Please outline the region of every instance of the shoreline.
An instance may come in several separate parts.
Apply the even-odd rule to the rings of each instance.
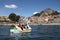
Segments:
[[[41,25],[39,24],[28,24],[31,25]]]
[[[48,24],[28,24],[31,25],[60,25],[60,23],[50,23]],[[11,23],[5,24],[7,23],[3,24],[5,23],[1,24],[0,22],[0,26],[8,26],[15,25],[19,25],[16,23],[17,24],[13,23]]]
[[[40,24],[43,25],[60,25],[60,23],[49,23],[47,24]]]
[[[19,25],[17,24],[11,23],[13,24],[0,24],[0,26],[8,26],[15,25]]]
[[[31,25],[60,25],[60,23],[49,23],[47,24],[28,24]]]

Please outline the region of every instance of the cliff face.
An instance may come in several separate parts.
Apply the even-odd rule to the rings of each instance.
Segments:
[[[60,13],[56,11],[49,8],[48,8],[44,10],[39,13],[36,14],[31,17],[31,18],[34,19],[33,21],[38,20],[36,21],[38,24],[42,24],[53,23],[60,23]],[[32,18],[32,17],[36,17],[34,18]]]

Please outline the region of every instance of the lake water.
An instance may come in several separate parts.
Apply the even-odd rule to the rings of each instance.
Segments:
[[[21,33],[10,35],[10,37],[6,38],[2,38],[5,36],[0,36],[0,40],[60,40],[60,25],[52,25],[54,26],[48,25],[29,25],[32,27],[32,31],[28,33]]]

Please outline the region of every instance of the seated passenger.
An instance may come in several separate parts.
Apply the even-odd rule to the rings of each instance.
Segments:
[[[17,26],[20,27],[23,31],[23,26],[20,24]]]
[[[22,25],[23,28],[26,28],[24,27],[26,26]]]

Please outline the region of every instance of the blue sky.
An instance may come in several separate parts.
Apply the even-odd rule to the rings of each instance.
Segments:
[[[48,8],[50,8],[54,10],[60,11],[60,0],[0,0],[0,16],[7,16],[11,13],[13,12],[14,13],[18,15],[27,16],[25,17],[29,16],[32,16],[34,12],[40,12],[45,9]]]

